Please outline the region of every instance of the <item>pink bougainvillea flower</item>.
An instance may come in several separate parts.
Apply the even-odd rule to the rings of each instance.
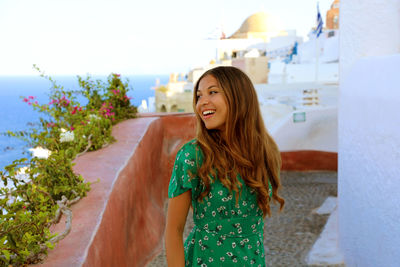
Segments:
[[[75,130],[75,129],[72,125],[70,129],[71,129],[71,131]]]
[[[24,102],[28,102],[29,101],[28,98],[24,98],[23,100]]]
[[[28,96],[29,99],[35,99],[35,97],[33,96]]]
[[[74,111],[71,111],[72,116],[74,114],[75,114],[78,109],[78,106],[75,106],[73,110]]]
[[[55,127],[55,123],[49,122],[51,123],[47,123],[47,127]]]

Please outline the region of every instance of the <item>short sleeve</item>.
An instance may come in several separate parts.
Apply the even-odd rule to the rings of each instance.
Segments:
[[[196,148],[197,146],[194,141],[190,141],[192,142],[187,143],[178,151],[173,168],[168,191],[168,197],[171,198],[178,196],[194,187],[194,181],[193,180],[197,173],[198,162],[197,153],[198,149]]]

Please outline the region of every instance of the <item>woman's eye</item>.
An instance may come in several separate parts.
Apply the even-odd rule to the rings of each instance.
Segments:
[[[217,91],[210,91],[210,95],[211,94],[219,93]]]
[[[201,96],[202,95],[197,95],[196,97],[198,100]]]

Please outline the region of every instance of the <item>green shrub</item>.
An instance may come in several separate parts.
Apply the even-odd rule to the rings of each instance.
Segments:
[[[118,74],[111,74],[106,83],[99,80],[93,81],[89,76],[84,79],[78,76],[78,80],[81,90],[77,92],[65,89],[34,66],[52,85],[49,96],[50,101],[46,104],[40,104],[33,95],[26,97],[22,100],[42,114],[39,124],[26,131],[14,132],[8,132],[7,135],[23,139],[32,147],[36,149],[34,156],[30,159],[24,158],[16,160],[5,168],[0,174],[4,187],[0,188],[0,266],[18,266],[38,262],[47,254],[47,250],[53,248],[56,242],[65,235],[68,231],[61,235],[53,234],[49,231],[50,226],[58,222],[61,212],[70,212],[68,206],[85,196],[90,189],[90,183],[86,182],[82,176],[73,172],[73,160],[79,155],[88,151],[99,149],[115,141],[111,134],[112,126],[120,121],[135,117],[138,109],[131,105],[127,93],[129,89],[128,82],[123,83]],[[79,93],[87,98],[87,103],[84,107],[76,100]]]

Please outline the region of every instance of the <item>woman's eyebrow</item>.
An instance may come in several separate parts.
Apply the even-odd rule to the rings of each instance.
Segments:
[[[214,87],[219,87],[216,85],[212,85],[208,87],[207,90],[208,90]]]

